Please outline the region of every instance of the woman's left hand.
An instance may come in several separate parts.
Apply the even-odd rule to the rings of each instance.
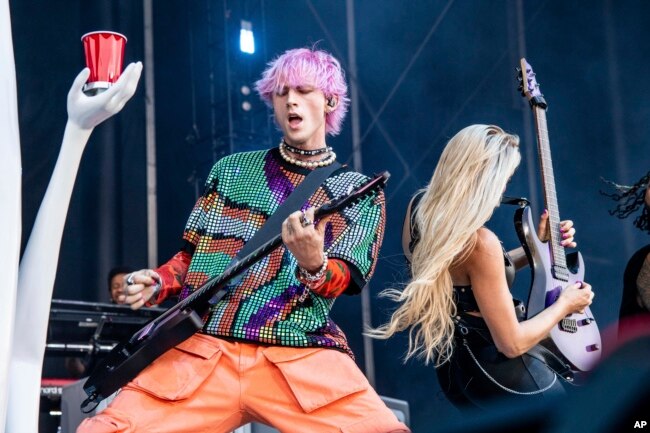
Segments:
[[[577,244],[574,240],[574,238],[576,231],[573,225],[573,220],[565,220],[560,222],[560,231],[562,238],[560,244],[566,248],[576,248]],[[549,214],[547,209],[542,213],[538,227],[538,236],[541,241],[546,242],[550,237],[549,233],[548,222]]]

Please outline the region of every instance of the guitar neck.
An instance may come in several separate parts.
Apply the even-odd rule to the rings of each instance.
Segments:
[[[555,266],[566,269],[566,259],[564,250],[561,244],[562,238],[562,234],[560,230],[560,218],[552,162],[545,109],[539,106],[532,107],[536,124],[539,158],[541,167],[543,188],[546,207],[549,213],[549,218],[551,254]]]

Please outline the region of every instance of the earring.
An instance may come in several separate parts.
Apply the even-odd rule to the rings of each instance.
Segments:
[[[336,103],[336,99],[335,101],[334,97],[331,97],[327,99],[327,103],[328,107],[332,108],[335,107]]]

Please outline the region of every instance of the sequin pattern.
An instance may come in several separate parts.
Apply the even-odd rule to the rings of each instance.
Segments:
[[[271,150],[241,153],[228,156],[217,162],[210,173],[203,196],[197,202],[189,218],[183,238],[196,246],[180,298],[186,297],[210,278],[223,272],[240,248],[247,242],[310,171],[290,165],[281,160],[276,148]],[[326,298],[308,291],[295,277],[296,260],[285,247],[281,246],[247,271],[243,277],[211,311],[203,331],[218,336],[268,344],[301,347],[332,347],[352,354],[344,334],[328,315],[335,298]],[[343,259],[351,269],[353,277],[351,283],[361,288],[372,275],[383,236],[385,218],[384,197],[382,193],[368,198],[332,216],[326,230],[325,247],[329,257]],[[317,206],[347,193],[368,178],[345,167],[338,170],[324,182],[303,207]]]

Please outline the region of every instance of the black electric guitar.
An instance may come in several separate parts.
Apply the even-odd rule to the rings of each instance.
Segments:
[[[535,230],[529,206],[518,209],[515,216],[515,225],[519,239],[523,246],[532,269],[532,283],[527,308],[527,317],[534,316],[556,301],[563,288],[578,281],[583,281],[584,273],[584,262],[579,252],[566,255],[561,242],[560,218],[556,193],[547,126],[546,115],[547,104],[540,90],[531,66],[522,58],[520,62],[519,89],[529,101],[534,115],[545,202],[549,215],[550,238],[547,243],[540,241]],[[566,360],[578,371],[589,371],[601,357],[601,338],[597,324],[589,308],[585,308],[583,313],[570,314],[551,330],[550,341],[543,342]]]
[[[84,390],[89,396],[81,406],[85,408],[92,403],[97,403],[116,391],[132,379],[152,362],[168,350],[181,343],[202,328],[204,324],[204,318],[210,307],[225,295],[230,281],[246,272],[248,268],[262,259],[279,246],[283,242],[280,233],[231,266],[222,274],[212,278],[186,298],[146,325],[132,336],[128,341],[118,344],[94,370],[83,386]],[[333,200],[319,207],[315,212],[315,218],[321,218],[349,207],[363,199],[375,195],[385,186],[390,174],[385,170],[344,196]]]

